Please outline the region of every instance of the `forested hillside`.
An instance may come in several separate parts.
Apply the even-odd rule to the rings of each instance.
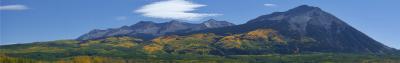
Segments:
[[[202,63],[219,63],[223,62],[230,63],[238,63],[269,62],[273,63],[280,62],[296,62],[300,63],[307,62],[363,62],[394,63],[399,62],[400,56],[393,54],[367,54],[345,53],[316,52],[308,51],[303,51],[296,48],[292,48],[290,41],[285,40],[275,31],[271,29],[259,29],[247,33],[222,36],[211,33],[203,34],[196,34],[185,36],[172,35],[170,36],[162,36],[149,41],[145,41],[132,37],[109,37],[105,39],[82,41],[82,42],[74,40],[62,40],[46,42],[40,42],[25,44],[6,45],[0,47],[0,62],[7,63],[25,63],[30,62],[37,63],[44,62],[71,63],[75,62],[80,63],[128,63],[137,62],[141,63],[156,62],[172,62],[185,63],[189,62]],[[301,40],[305,43],[295,43],[297,44],[301,44],[305,46],[312,46],[313,39],[306,39]]]

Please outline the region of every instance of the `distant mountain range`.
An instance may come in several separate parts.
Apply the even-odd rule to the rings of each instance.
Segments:
[[[214,19],[209,19],[209,20],[202,22],[204,23],[196,24],[190,23],[173,20],[169,22],[161,23],[157,23],[150,21],[141,21],[133,25],[129,26],[124,26],[120,28],[115,28],[111,29],[101,30],[96,29],[91,31],[90,32],[79,37],[77,40],[84,40],[95,39],[99,39],[107,37],[118,36],[130,36],[138,38],[146,39],[150,39],[154,38],[158,36],[164,35],[168,33],[185,32],[197,31],[200,30],[212,28],[216,28],[230,26],[236,25],[235,24],[227,22],[228,21],[218,21]]]

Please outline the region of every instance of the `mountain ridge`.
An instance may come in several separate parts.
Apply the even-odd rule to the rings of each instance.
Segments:
[[[227,22],[228,21],[218,21],[214,19],[210,19],[208,20],[198,24],[183,22],[175,20],[172,20],[168,22],[161,23],[157,23],[150,21],[141,21],[133,25],[129,26],[123,26],[119,28],[113,28],[102,30],[96,29],[89,32],[77,38],[77,40],[84,40],[97,39],[114,36],[131,36],[140,38],[145,39],[150,39],[159,36],[169,33],[176,32],[187,32],[192,31],[205,29],[210,28],[216,28],[220,27],[231,26],[235,25],[235,24]]]

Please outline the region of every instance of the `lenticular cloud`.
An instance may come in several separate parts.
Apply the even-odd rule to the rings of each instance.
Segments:
[[[135,12],[140,13],[144,16],[149,17],[157,18],[168,19],[186,20],[195,20],[200,19],[205,17],[214,16],[220,15],[221,14],[216,14],[202,13],[198,13],[190,12],[196,10],[196,8],[203,7],[207,5],[193,3],[188,1],[182,0],[168,0],[166,1],[155,2],[144,6],[137,10],[135,10]]]

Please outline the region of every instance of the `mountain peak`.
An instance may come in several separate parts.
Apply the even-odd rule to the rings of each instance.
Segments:
[[[264,15],[257,18],[248,22],[249,23],[258,23],[262,22],[271,23],[287,23],[289,28],[289,30],[293,30],[298,31],[302,33],[306,32],[306,29],[308,25],[314,25],[328,29],[330,29],[332,25],[344,25],[346,24],[339,19],[331,14],[326,12],[321,9],[320,8],[307,5],[302,5],[295,8],[289,10],[285,12],[276,12],[268,15]]]
[[[172,20],[166,23],[172,24],[185,23],[187,22],[183,22],[176,20]]]
[[[316,7],[308,5],[301,5],[295,8],[311,8],[318,9],[318,7]]]
[[[151,21],[141,21],[133,25],[130,26],[132,27],[143,26],[147,26],[157,24],[155,22]]]
[[[202,24],[208,28],[215,28],[228,26],[232,26],[235,24],[225,21],[218,21],[214,19],[210,19],[208,20],[203,22]]]
[[[309,11],[318,10],[319,11],[323,11],[318,7],[317,7],[306,5],[302,5],[300,6],[299,6],[295,8],[289,10],[288,12],[301,13]]]
[[[210,19],[204,22],[213,22],[214,20],[214,22],[218,20],[212,19]]]
[[[140,21],[137,23],[135,24],[149,24],[154,23],[156,22],[150,21]]]
[[[322,9],[317,7],[306,5],[301,5],[299,6],[298,6],[294,8],[289,10],[290,11],[303,11],[316,10],[320,10]]]

